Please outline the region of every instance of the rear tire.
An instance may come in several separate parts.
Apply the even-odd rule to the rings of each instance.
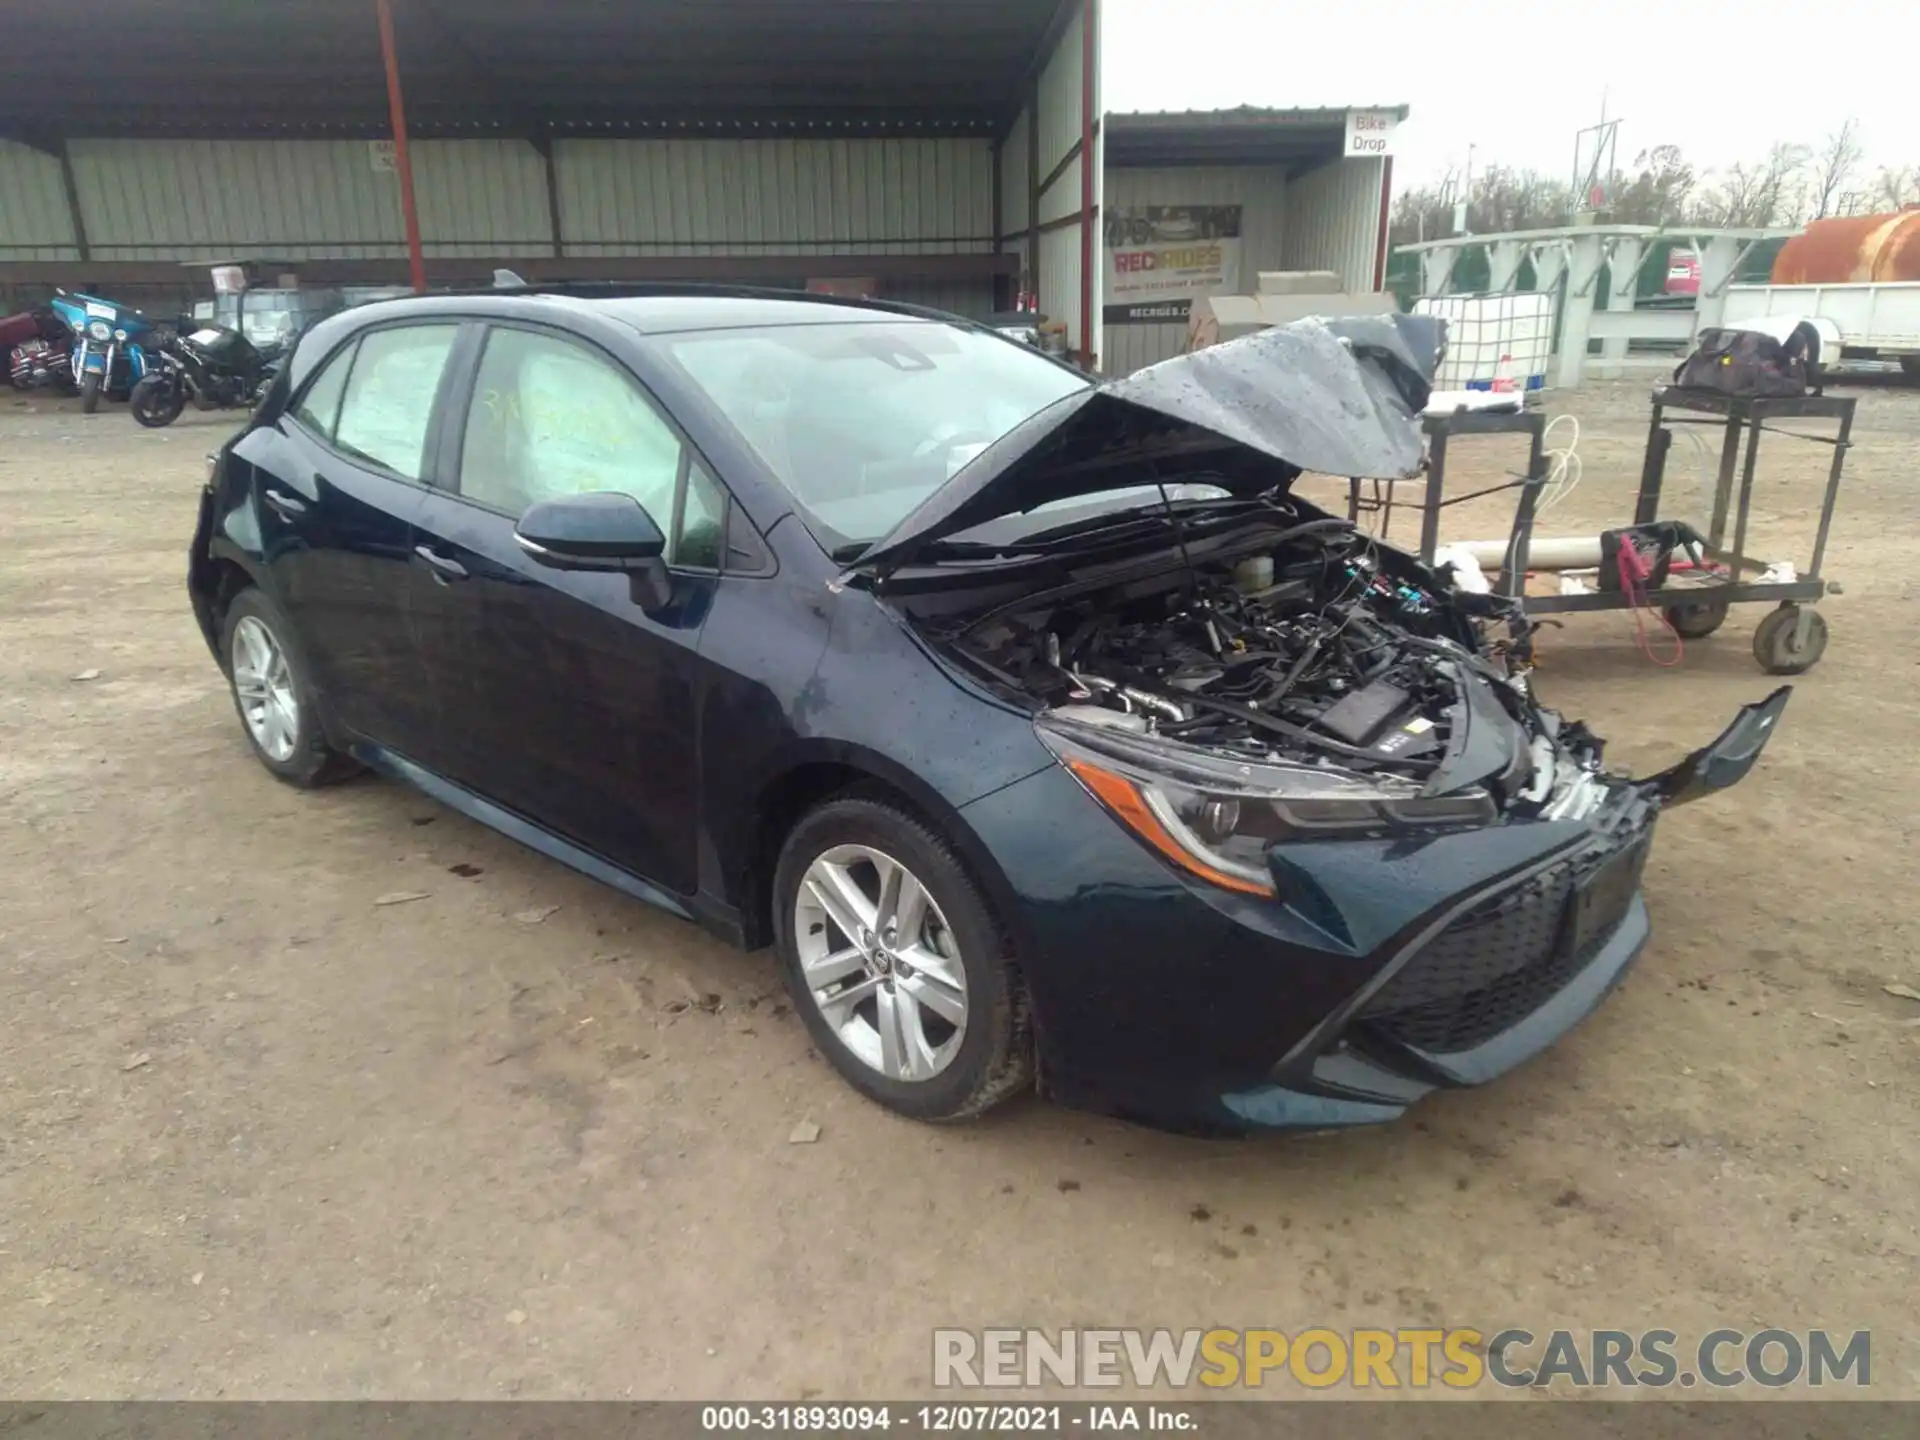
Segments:
[[[1034,1068],[1027,995],[1010,943],[989,902],[946,839],[885,798],[856,794],[823,803],[797,823],[781,852],[772,887],[775,942],[794,1004],[818,1049],[856,1090],[889,1109],[921,1121],[950,1122],[974,1118],[1032,1087]],[[851,935],[815,900],[824,864],[856,879],[855,912],[870,915],[876,931]],[[915,881],[925,894],[911,921],[888,907],[884,869],[863,856],[898,866],[897,888]],[[892,1016],[902,1017],[891,1042],[882,1034]],[[839,997],[865,993],[856,1003]]]
[[[241,591],[230,604],[223,623],[221,652],[237,714],[255,755],[276,778],[300,788],[313,788],[345,778],[360,767],[330,747],[325,738],[304,658],[297,647],[292,626],[278,604],[256,587]]]
[[[80,385],[80,393],[83,413],[91,415],[97,412],[103,383],[101,375],[89,371],[83,378]]]
[[[147,428],[163,428],[179,417],[185,406],[185,387],[175,377],[156,373],[143,378],[134,387],[129,398],[131,412],[137,423]]]

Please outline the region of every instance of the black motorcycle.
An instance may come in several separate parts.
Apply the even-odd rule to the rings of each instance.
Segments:
[[[157,367],[134,387],[129,404],[136,422],[151,429],[167,426],[179,417],[189,400],[199,409],[253,407],[271,383],[286,350],[281,344],[258,349],[238,331],[220,326],[204,326],[186,332],[167,335],[156,344]]]

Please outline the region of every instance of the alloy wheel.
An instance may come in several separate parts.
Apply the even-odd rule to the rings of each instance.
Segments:
[[[842,844],[820,853],[804,872],[795,902],[794,935],[808,995],[844,1047],[864,1064],[895,1082],[923,1082],[943,1072],[958,1054],[967,1025],[966,974],[957,939],[924,883],[895,858],[864,844]]]
[[[259,749],[275,762],[286,762],[293,754],[299,729],[298,703],[284,650],[268,627],[255,616],[246,615],[235,625],[232,642],[232,679],[244,723]]]

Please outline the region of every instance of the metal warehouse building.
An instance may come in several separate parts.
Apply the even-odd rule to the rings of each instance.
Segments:
[[[1354,116],[1342,110],[1103,116],[1099,87],[1099,0],[638,0],[614,7],[589,0],[388,0],[407,144],[396,147],[378,0],[303,0],[298,6],[169,0],[138,6],[73,0],[56,7],[12,7],[0,56],[0,308],[60,284],[164,307],[208,285],[181,262],[235,258],[278,263],[315,285],[404,284],[410,272],[401,171],[410,170],[428,284],[482,283],[501,265],[534,279],[711,280],[849,287],[980,316],[1031,294],[1087,362],[1127,369],[1177,351],[1185,330],[1137,274],[1116,288],[1108,251],[1170,234],[1188,288],[1250,289],[1258,269],[1334,268],[1351,289],[1377,285],[1390,159],[1355,151]]]

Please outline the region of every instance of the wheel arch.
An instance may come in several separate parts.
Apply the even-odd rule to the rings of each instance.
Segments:
[[[773,878],[781,848],[802,816],[833,799],[856,792],[892,803],[948,841],[994,907],[994,919],[1021,955],[1028,949],[1011,884],[993,856],[956,807],[911,770],[865,747],[822,741],[795,754],[760,784],[734,837],[720,856],[729,880],[728,895],[740,914],[743,943],[752,950],[772,943]]]
[[[226,546],[215,546],[210,553],[196,555],[191,574],[191,596],[196,618],[208,643],[223,671],[227,664],[222,644],[226,615],[235,598],[247,588],[264,587],[256,570]]]

